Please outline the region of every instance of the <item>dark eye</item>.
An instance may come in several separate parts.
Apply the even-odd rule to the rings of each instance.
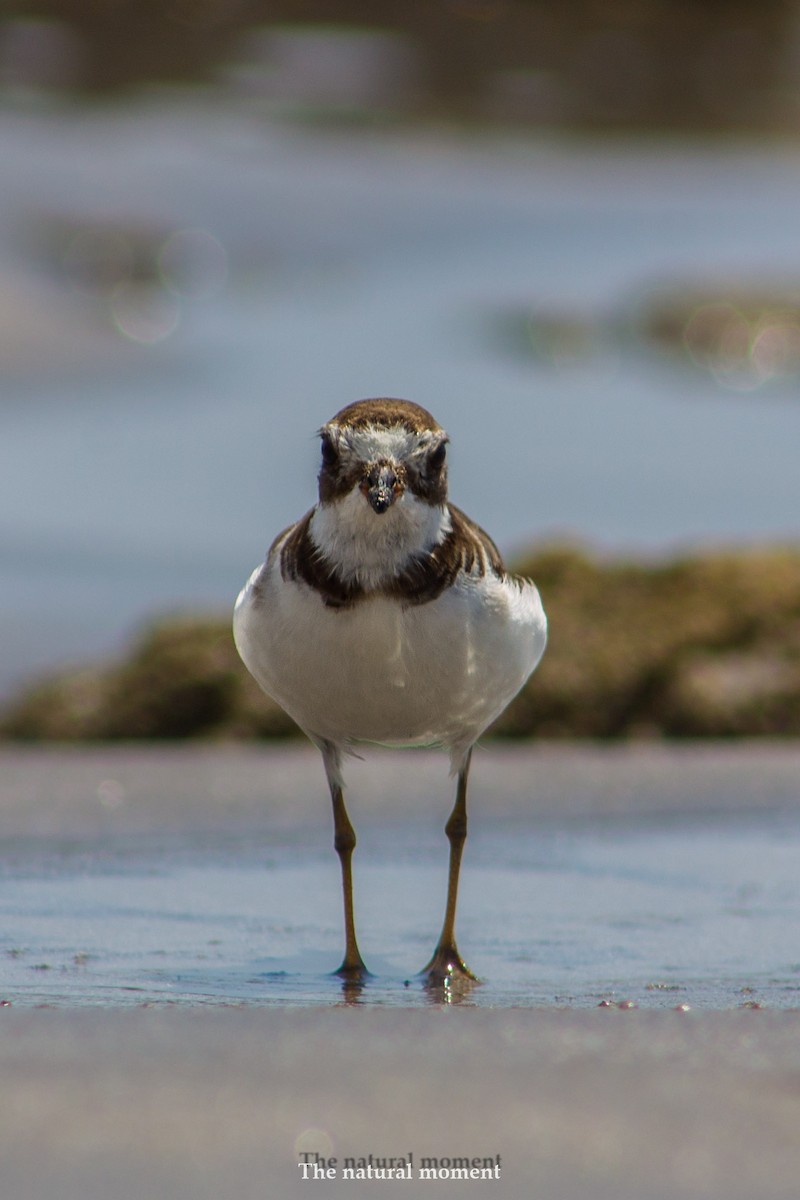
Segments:
[[[431,467],[435,470],[439,470],[444,464],[446,456],[446,442],[441,442],[431,453],[428,460]]]
[[[331,437],[327,434],[322,434],[321,439],[322,464],[327,467],[331,467],[337,462],[338,456]]]

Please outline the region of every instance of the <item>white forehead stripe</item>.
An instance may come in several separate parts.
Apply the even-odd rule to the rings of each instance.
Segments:
[[[345,427],[340,432],[341,445],[346,446],[355,457],[364,462],[373,462],[383,459],[389,459],[400,462],[407,459],[417,452],[430,446],[439,438],[432,431],[412,432],[402,426],[376,426],[370,425],[352,429]]]

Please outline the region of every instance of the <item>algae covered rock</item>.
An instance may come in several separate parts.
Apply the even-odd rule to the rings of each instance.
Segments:
[[[0,723],[0,732],[10,737],[32,739],[112,739],[181,738],[213,734],[233,736],[289,736],[298,731],[290,718],[262,692],[243,668],[233,643],[228,619],[178,617],[157,622],[143,633],[126,660],[106,668],[68,672],[33,686],[11,705]]]
[[[800,552],[789,548],[696,555],[660,564],[593,559],[576,548],[553,547],[516,564],[519,571],[537,580],[550,621],[550,643],[538,671],[493,730],[508,736],[535,733],[548,736],[620,737],[641,735],[706,736],[800,734]]]

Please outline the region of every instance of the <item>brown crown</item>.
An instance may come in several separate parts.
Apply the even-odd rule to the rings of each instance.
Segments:
[[[442,428],[425,408],[415,403],[401,399],[387,398],[372,398],[354,402],[339,411],[329,423],[354,429],[369,426],[403,426],[413,433],[419,433],[424,431],[443,432]]]

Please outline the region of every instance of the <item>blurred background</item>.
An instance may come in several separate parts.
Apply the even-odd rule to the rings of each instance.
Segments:
[[[603,0],[563,6],[550,0],[426,0],[418,3],[303,0],[11,0],[0,20],[0,700],[37,675],[120,652],[151,618],[170,612],[225,613],[275,534],[314,502],[318,427],[346,402],[369,395],[400,395],[428,406],[452,434],[451,494],[513,557],[564,540],[641,564],[690,551],[796,541],[800,492],[800,4],[785,0]],[[793,634],[791,677],[741,657],[747,629],[738,625],[731,636],[739,667],[714,686],[780,690],[782,731],[800,726],[800,644]],[[542,566],[554,592],[578,585],[567,551]],[[800,615],[800,577],[783,592],[783,630]]]

